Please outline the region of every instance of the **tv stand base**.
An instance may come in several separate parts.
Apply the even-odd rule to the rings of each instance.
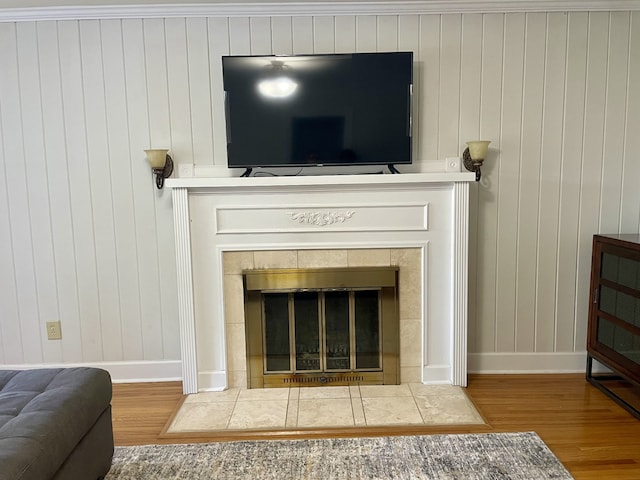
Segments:
[[[392,164],[389,164],[387,165],[390,172],[390,173],[395,174],[400,174],[401,172],[395,168],[396,167]]]

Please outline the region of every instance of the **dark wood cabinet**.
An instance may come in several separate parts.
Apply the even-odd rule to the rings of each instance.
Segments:
[[[640,384],[640,234],[618,234],[616,235],[594,235],[593,243],[590,301],[587,349],[587,379],[635,415],[640,417],[639,402],[635,402]],[[609,374],[593,374],[593,358],[614,372]]]

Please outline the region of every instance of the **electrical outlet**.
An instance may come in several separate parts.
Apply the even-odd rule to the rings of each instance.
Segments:
[[[61,327],[61,321],[51,321],[46,323],[47,334],[48,340],[59,340],[62,338]]]

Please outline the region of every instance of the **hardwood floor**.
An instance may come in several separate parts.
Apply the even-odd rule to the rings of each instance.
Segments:
[[[470,376],[467,392],[488,424],[483,426],[451,427],[412,427],[324,430],[285,432],[250,432],[239,435],[188,436],[162,435],[165,426],[182,400],[181,383],[114,384],[113,411],[114,434],[116,445],[129,445],[159,443],[180,443],[231,440],[239,438],[302,438],[306,437],[386,435],[480,432],[536,431],[577,480],[607,479],[640,480],[640,421],[585,381],[583,374],[565,375],[480,375]]]

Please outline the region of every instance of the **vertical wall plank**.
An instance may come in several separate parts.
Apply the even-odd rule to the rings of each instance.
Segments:
[[[640,131],[640,116],[636,114],[640,109],[640,89],[631,87],[633,85],[640,85],[640,12],[632,12],[630,23],[630,36],[628,77],[626,90],[628,95],[626,112],[623,183],[622,187],[620,231],[626,233],[640,233],[640,191],[637,187],[637,180],[640,176],[640,163],[637,158],[637,154],[640,150],[640,135],[636,134]]]
[[[320,16],[318,17],[314,17],[313,22],[313,48],[314,53],[335,53],[335,28],[334,17],[330,16]]]
[[[507,15],[505,22],[503,84],[501,151],[499,168],[498,217],[498,233],[497,242],[498,256],[496,289],[498,297],[496,317],[496,350],[502,352],[515,351],[515,336],[516,290],[517,274],[515,262],[517,255],[518,186],[520,175],[522,116],[522,108],[524,81],[525,15],[521,14]]]
[[[377,17],[373,16],[357,16],[356,21],[356,50],[359,52],[373,52],[377,51]]]
[[[398,17],[392,15],[378,16],[377,35],[378,35],[377,42],[377,51],[398,51]]]
[[[74,254],[73,224],[69,194],[69,180],[67,164],[67,147],[65,141],[62,89],[60,66],[60,57],[58,51],[58,30],[56,22],[47,21],[37,23],[40,82],[44,147],[46,155],[53,252],[55,269],[55,291],[58,307],[57,318],[61,321],[63,333],[62,341],[45,341],[43,347],[45,362],[82,361],[82,353],[80,345],[77,279]]]
[[[567,73],[565,93],[563,128],[564,132],[562,158],[561,178],[565,179],[561,186],[558,248],[557,314],[558,321],[555,344],[557,351],[572,351],[574,347],[574,323],[566,319],[575,319],[578,225],[578,218],[580,206],[580,176],[583,145],[583,136],[586,83],[588,14],[572,12],[569,16],[569,24],[567,54]]]
[[[193,165],[212,165],[214,161],[213,146],[212,101],[212,85],[210,72],[207,18],[187,18],[186,23],[188,72],[189,86],[189,108],[191,115],[191,139],[193,147]]]
[[[414,101],[418,108],[414,113],[414,133],[419,137],[418,148],[414,155],[418,161],[438,160],[438,150],[440,103],[440,97],[438,93],[440,89],[440,31],[441,21],[440,16],[432,15],[425,15],[420,17],[420,27],[419,54],[415,60],[416,73],[414,71]]]
[[[537,242],[536,322],[535,343],[536,351],[550,352],[554,351],[556,326],[558,320],[556,316],[557,266],[558,259],[557,254],[561,177],[563,120],[564,112],[563,107],[566,81],[567,23],[567,15],[563,13],[555,13],[547,15],[547,38],[544,86],[542,138],[540,166],[539,215]]]
[[[286,16],[280,16],[271,18],[273,53],[281,55],[289,55],[293,53],[292,26],[292,17]]]
[[[229,51],[231,55],[247,54],[251,53],[250,21],[251,19],[244,17],[232,17],[228,19],[229,37]]]
[[[127,122],[129,134],[129,157],[131,164],[130,168],[133,185],[133,199],[135,222],[135,240],[138,267],[137,286],[132,293],[139,296],[139,311],[137,315],[126,320],[127,336],[123,343],[125,359],[153,359],[157,351],[154,347],[144,348],[150,341],[145,337],[149,329],[146,325],[154,325],[161,316],[160,303],[158,253],[155,205],[155,188],[151,173],[143,151],[150,147],[150,129],[148,112],[143,21],[138,19],[122,20],[122,30],[127,111]]]
[[[498,199],[499,189],[499,163],[501,156],[502,103],[504,34],[505,15],[500,14],[483,15],[483,28],[480,109],[480,138],[491,140],[490,150],[482,170],[483,182],[477,189],[477,214],[476,281],[475,286],[476,294],[475,314],[476,323],[470,333],[470,351],[491,352],[495,350],[496,333],[497,271]]]
[[[100,315],[93,319],[82,319],[83,324],[91,325],[95,322],[93,328],[100,329],[102,342],[101,349],[94,353],[85,352],[85,356],[94,355],[93,360],[100,360],[104,354],[122,359],[122,330],[120,324],[117,261],[117,253],[115,249],[113,200],[111,166],[106,115],[105,80],[101,42],[102,31],[99,20],[80,21],[81,62],[85,111],[87,145],[87,157],[93,224],[93,240],[95,244],[95,256],[98,286],[98,300]]]
[[[137,326],[140,313],[138,275],[138,263],[135,215],[131,207],[134,203],[134,185],[131,166],[132,162],[129,140],[130,128],[127,110],[126,81],[122,24],[121,20],[106,20],[101,22],[105,90],[106,118],[106,126],[108,133],[108,148],[111,166],[114,226],[114,240],[115,244],[119,306],[119,315],[105,321],[113,326],[109,329],[120,335],[121,351],[107,354],[109,358],[135,359],[140,357],[139,329],[135,329],[134,335],[123,334],[129,330],[128,325]],[[106,343],[116,342],[106,337]]]
[[[24,138],[30,141],[24,141],[24,163],[26,167],[28,204],[29,208],[28,219],[32,236],[32,253],[34,269],[37,317],[26,319],[29,324],[33,323],[34,333],[27,337],[31,343],[26,348],[41,361],[45,358],[43,351],[45,347],[53,356],[59,356],[60,344],[56,345],[46,341],[45,324],[46,320],[58,320],[58,311],[52,241],[47,174],[47,166],[43,135],[42,110],[39,79],[38,48],[36,25],[32,23],[17,24],[17,33],[20,98],[22,113]]]
[[[521,156],[518,208],[517,249],[516,338],[516,351],[533,351],[535,340],[535,309],[538,225],[539,225],[539,193],[542,135],[542,116],[545,61],[546,14],[532,13],[526,15],[526,31],[524,69]]]
[[[607,68],[610,32],[609,27],[610,15],[607,11],[589,14],[589,27],[585,108],[584,139],[584,148],[582,160],[578,241],[578,264],[576,290],[575,345],[586,345],[589,282],[590,282],[592,240],[593,234],[599,232],[599,205],[601,201],[601,187],[603,164],[605,117],[606,112]]]
[[[604,165],[602,172],[601,193],[602,197],[600,205],[599,220],[599,231],[605,233],[617,232],[620,225],[621,195],[623,176],[625,122],[628,90],[626,86],[628,81],[629,41],[630,14],[626,12],[613,12],[610,17],[606,99],[606,104],[603,159]]]
[[[65,319],[65,323],[73,322],[71,328],[65,327],[64,337],[68,340],[75,341],[69,335],[75,335],[77,343],[82,348],[82,357],[84,361],[100,360],[102,356],[102,338],[99,323],[100,314],[98,295],[96,247],[94,242],[93,217],[89,167],[87,161],[88,153],[83,89],[82,66],[80,55],[80,35],[78,21],[62,21],[58,26],[59,49],[65,132],[65,141],[67,148],[67,166],[69,174],[69,195],[72,215],[75,255],[74,264],[76,268],[79,310],[79,319]]]
[[[461,61],[461,15],[442,15],[441,20],[439,101],[440,105],[446,105],[446,108],[440,108],[438,121],[439,125],[439,130],[437,158],[445,158],[449,156],[455,156],[459,154],[459,135],[460,83]]]
[[[335,49],[336,53],[350,53],[356,51],[356,17],[351,15],[347,16],[339,16],[335,17]]]
[[[165,142],[165,146],[157,145],[158,148],[170,148],[176,161],[183,161],[187,163],[193,163],[193,139],[191,119],[190,98],[191,94],[187,53],[187,42],[185,18],[171,18],[165,20],[165,35],[166,57],[170,120],[171,144]]]
[[[144,33],[144,44],[150,139],[150,147],[155,148],[171,148],[171,116],[169,108],[169,79],[167,68],[165,25],[163,19],[148,19],[143,21]],[[169,274],[163,271],[163,264],[160,259],[165,260],[163,244],[167,235],[171,235],[161,226],[166,216],[165,210],[170,199],[170,191],[165,190],[153,194],[155,199],[155,213],[157,229],[155,243],[157,243],[159,280],[157,284],[160,308],[157,312],[158,316],[143,318],[143,338],[145,355],[151,358],[163,358],[163,334],[162,323],[167,312],[163,309],[163,276]]]
[[[222,55],[230,55],[229,24],[226,18],[211,18],[208,22],[210,59],[209,57],[212,97],[212,111],[213,143],[214,165],[226,167],[227,162],[226,145],[226,130],[225,121],[224,102],[223,98],[224,90],[222,79]]]
[[[16,121],[20,115],[17,86],[17,61],[16,24],[4,23],[0,26],[0,63],[4,66],[0,70],[0,139],[2,143],[0,150],[0,161],[2,177],[0,181],[0,241],[3,246],[0,250],[0,298],[0,327],[2,338],[2,351],[0,358],[6,364],[19,364],[25,361],[23,352],[18,290],[19,286],[16,267],[23,267],[18,264],[14,247],[14,235],[11,216],[23,212],[15,212],[15,199],[11,197],[15,187],[11,183],[12,170],[21,166],[24,160],[18,145],[15,141],[19,125]],[[22,163],[16,160],[22,158]]]
[[[314,52],[313,17],[302,16],[304,17],[293,17],[293,54],[310,54]]]
[[[257,17],[250,19],[250,30],[251,52],[254,55],[268,55],[272,54],[272,41],[271,22],[268,17]]]

